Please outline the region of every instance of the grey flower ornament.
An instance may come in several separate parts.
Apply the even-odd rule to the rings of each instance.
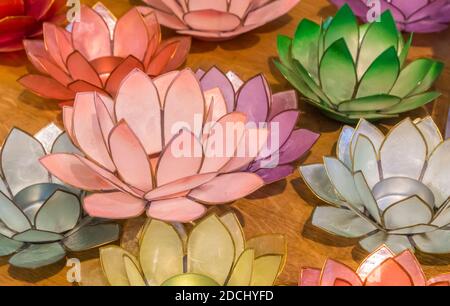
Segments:
[[[42,130],[34,137],[19,129],[15,128],[11,130],[1,149],[0,206],[0,256],[14,255],[9,260],[10,264],[17,267],[34,269],[54,263],[64,258],[67,251],[82,251],[108,243],[118,239],[120,226],[84,216],[81,204],[82,191],[64,185],[58,180],[50,175],[43,166],[39,163],[39,159],[49,152],[66,152],[76,150],[66,135],[52,124]]]
[[[383,243],[395,252],[399,252],[408,249],[434,254],[445,254],[450,252],[450,139],[444,141],[440,132],[431,118],[412,120],[407,118],[391,129],[386,136],[375,126],[362,119],[356,128],[345,126],[342,131],[336,147],[338,157],[324,157],[324,164],[313,164],[300,167],[300,172],[308,187],[321,199],[334,207],[325,206],[317,207],[312,216],[313,225],[335,235],[350,238],[358,238],[361,247],[371,253]]]

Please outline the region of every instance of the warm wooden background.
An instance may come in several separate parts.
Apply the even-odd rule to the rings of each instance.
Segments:
[[[299,270],[303,266],[320,267],[329,256],[356,268],[358,262],[366,255],[353,247],[354,242],[331,237],[311,228],[309,219],[314,206],[323,204],[309,191],[296,172],[285,180],[264,188],[247,199],[240,200],[232,206],[238,212],[244,224],[247,237],[267,232],[282,233],[286,235],[288,240],[288,254],[287,265],[279,280],[279,284],[290,285],[296,284]],[[275,92],[292,88],[274,68],[271,59],[276,56],[276,38],[278,33],[292,36],[299,21],[304,17],[317,21],[335,14],[336,9],[325,0],[304,0],[288,15],[259,29],[228,42],[212,43],[193,41],[192,49],[186,65],[194,69],[199,68],[206,69],[215,64],[224,71],[233,70],[245,79],[263,71]],[[0,139],[4,139],[12,126],[17,126],[33,134],[52,121],[60,122],[59,108],[54,102],[41,99],[26,91],[15,80],[25,74],[30,67],[23,52],[0,55]],[[409,58],[432,57],[446,62],[446,68],[437,85],[437,89],[444,94],[433,107],[428,108],[440,126],[444,127],[450,94],[450,29],[442,33],[426,35],[416,35]],[[301,101],[300,108],[303,115],[298,125],[323,134],[307,157],[300,162],[312,163],[321,161],[323,155],[334,154],[334,145],[338,137],[341,125],[326,118],[313,108]],[[0,285],[70,285],[66,280],[66,270],[63,263],[33,271],[11,268],[7,263],[7,259],[0,259]],[[428,276],[450,271],[450,258],[435,258],[419,255]],[[123,14],[130,6],[129,0],[103,0],[117,15]],[[98,250],[82,254],[72,255],[82,259],[96,257]],[[423,109],[407,114],[412,117],[427,115],[427,110]],[[82,0],[82,3],[93,4],[98,0]],[[383,124],[392,125],[396,121],[390,121]],[[174,35],[169,31],[165,31],[166,36]]]

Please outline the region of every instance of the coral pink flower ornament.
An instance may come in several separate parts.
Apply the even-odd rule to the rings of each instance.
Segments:
[[[42,26],[43,22],[52,22],[59,23],[63,21],[65,17],[63,10],[66,0],[0,0],[0,52],[8,52],[22,50],[23,46],[22,40],[25,38],[31,38],[36,37],[42,34]]]
[[[414,255],[410,250],[406,250],[401,253],[396,255],[385,246],[381,246],[362,262],[355,273],[350,267],[331,259],[327,260],[322,269],[308,268],[303,268],[301,272],[299,283],[300,286],[450,286],[450,273],[437,276],[428,281],[419,263]]]
[[[250,31],[278,18],[287,13],[301,1],[299,0],[189,0],[144,0],[150,7],[154,9],[161,24],[172,29],[176,30],[179,34],[188,35],[204,40],[218,41],[231,39],[239,35]]]
[[[214,205],[228,203],[250,194],[265,184],[257,174],[239,171],[252,163],[266,144],[268,137],[268,128],[247,127],[247,116],[240,112],[225,112],[221,106],[221,95],[203,91],[194,73],[189,69],[167,73],[152,80],[146,73],[136,69],[125,77],[118,90],[115,101],[107,96],[91,92],[77,94],[73,107],[67,106],[63,108],[63,119],[66,130],[72,141],[84,154],[52,154],[41,159],[41,163],[53,174],[61,180],[73,186],[94,192],[84,199],[84,209],[92,216],[113,219],[125,219],[138,216],[146,210],[148,217],[175,222],[187,222],[200,218],[206,211],[205,205]],[[223,154],[221,143],[226,143],[227,152],[231,148],[230,155]],[[249,153],[241,155],[242,147]]]
[[[50,23],[44,23],[44,40],[28,40],[24,42],[27,55],[39,73],[26,75],[19,80],[22,85],[40,96],[65,102],[70,106],[77,92],[95,91],[106,95],[115,96],[120,83],[129,72],[137,68],[144,71],[152,77],[178,68],[185,60],[190,48],[190,37],[175,37],[161,42],[160,27],[152,10],[144,7],[133,8],[117,20],[104,5],[98,3],[92,8],[82,5],[79,20],[74,22],[65,29]]]

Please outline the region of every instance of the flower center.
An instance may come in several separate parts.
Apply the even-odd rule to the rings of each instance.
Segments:
[[[427,203],[432,208],[434,208],[435,200],[433,193],[429,188],[420,181],[404,177],[392,177],[381,181],[374,186],[372,191],[376,201],[381,211],[383,211],[393,204],[413,196],[417,196]]]

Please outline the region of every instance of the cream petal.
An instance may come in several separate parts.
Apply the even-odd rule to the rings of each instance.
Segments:
[[[187,244],[187,273],[195,273],[207,276],[213,279],[219,284],[224,284],[229,274],[234,262],[235,250],[232,237],[227,229],[216,215],[211,215],[195,226],[190,235]]]
[[[423,177],[422,182],[430,188],[434,195],[435,199],[435,204],[438,208],[445,202],[450,195],[450,138],[437,147],[433,153],[430,157]]]
[[[395,229],[422,224],[428,224],[432,219],[433,213],[429,205],[424,202],[418,197],[414,196],[404,200],[391,205],[383,212],[382,217],[384,221],[385,227],[388,229]]]
[[[358,171],[354,176],[355,184],[356,188],[365,207],[369,212],[371,216],[375,219],[378,224],[382,224],[381,215],[380,210],[368,184],[363,173]]]
[[[183,243],[178,233],[173,226],[164,222],[156,220],[151,220],[145,227],[140,243],[139,257],[141,262],[141,266],[147,282],[150,286],[158,286],[168,279],[176,275],[183,273],[183,260],[184,254],[183,247]]]
[[[432,254],[446,254],[450,253],[450,230],[436,230],[436,231],[428,233],[413,236],[412,239],[416,246],[416,248],[422,252]]]
[[[317,207],[313,213],[312,222],[313,225],[320,228],[325,231],[332,234],[348,238],[358,238],[376,230],[378,230],[373,225],[350,210],[342,208],[326,207]]]
[[[359,209],[363,207],[360,197],[356,188],[352,173],[350,171],[341,161],[335,158],[328,157],[324,157],[324,164],[329,178],[339,195],[340,195],[351,205]]]
[[[428,150],[428,156],[429,158],[439,144],[444,140],[440,131],[433,120],[430,116],[427,117],[417,122],[414,122],[417,127],[424,137],[427,144]]]
[[[332,205],[339,206],[346,206],[345,202],[341,201],[338,196],[328,176],[324,164],[312,164],[310,165],[306,165],[299,168],[300,173],[303,179],[311,191],[320,199]]]
[[[367,137],[363,135],[359,135],[356,144],[353,156],[353,173],[360,171],[363,173],[366,180],[371,190],[380,180],[380,174],[378,165],[377,154],[373,145]]]
[[[372,143],[376,151],[378,152],[381,146],[384,139],[385,138],[383,133],[375,126],[366,120],[365,119],[361,119],[358,124],[355,130],[355,132],[352,138],[351,145],[351,156],[353,156],[353,154],[356,144],[357,138],[358,140],[359,135],[363,135],[367,137]]]
[[[408,177],[414,179],[418,179],[422,172],[427,155],[427,146],[422,135],[409,118],[404,120],[392,129],[388,134],[380,150],[380,156],[383,178],[398,177]]]
[[[352,164],[350,151],[351,149],[351,143],[355,129],[352,127],[348,126],[344,126],[340,134],[336,148],[336,154],[340,161],[341,160],[349,169],[353,166]]]
[[[444,227],[448,225],[450,225],[450,199],[448,199],[440,208],[436,214],[431,224],[440,227]]]
[[[389,235],[381,231],[364,239],[359,241],[359,245],[365,250],[370,253],[374,252],[378,248],[383,245],[387,246],[391,251],[397,254],[407,249],[414,250],[414,248],[410,242],[407,236],[397,235]]]

